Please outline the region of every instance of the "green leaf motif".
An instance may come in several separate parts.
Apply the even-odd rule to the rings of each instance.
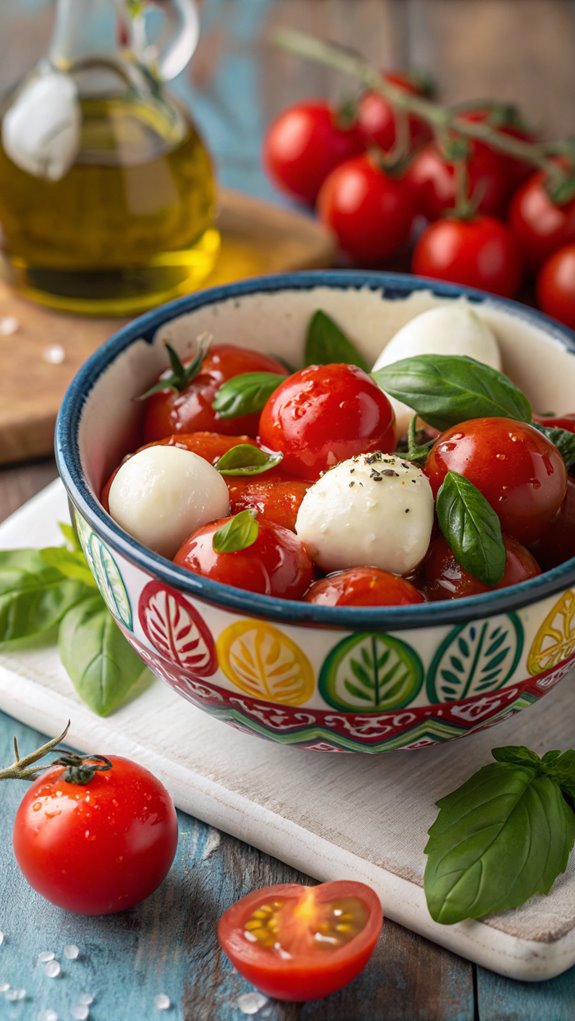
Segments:
[[[285,380],[286,376],[269,372],[251,372],[238,375],[226,381],[220,386],[215,395],[212,404],[219,417],[226,419],[261,412],[269,397],[280,385]]]
[[[319,686],[322,696],[328,704],[337,709],[358,712],[382,712],[393,711],[409,704],[414,700],[423,683],[423,668],[418,655],[411,647],[401,640],[384,633],[365,633],[351,636],[342,640],[327,656],[322,666],[319,679]]]
[[[531,422],[531,408],[527,397],[505,376],[496,370],[468,356],[438,355],[420,355],[401,360],[374,372],[373,376],[381,388],[411,408],[429,424],[442,430],[470,419],[482,417],[501,417]]]
[[[432,703],[460,701],[474,696],[484,695],[503,688],[513,675],[519,661],[525,639],[521,622],[516,614],[511,613],[458,626],[451,630],[435,652],[426,680],[428,696]]]
[[[305,365],[319,364],[346,363],[355,365],[369,372],[369,365],[354,345],[333,319],[322,310],[318,310],[312,315],[307,332],[305,346]]]
[[[124,701],[150,678],[150,674],[137,653],[131,647],[112,618],[99,595],[95,595],[67,613],[59,628],[59,650],[62,663],[82,700],[98,715],[105,716],[117,709]]]
[[[107,545],[93,532],[89,541],[87,555],[100,592],[108,608],[114,617],[130,631],[133,626],[133,616],[130,600],[119,568]]]
[[[262,474],[279,465],[283,458],[283,454],[267,452],[256,447],[251,444],[238,444],[223,454],[215,464],[215,469],[224,475],[235,476],[250,476]]]
[[[575,814],[556,783],[533,767],[496,762],[482,768],[459,788],[438,802],[439,814],[429,831],[429,838],[425,851],[428,856],[424,877],[424,887],[429,911],[435,921],[448,924],[518,907],[535,894],[547,894],[558,875],[565,870],[575,839]]]
[[[453,471],[448,471],[438,491],[436,501],[436,512],[441,530],[459,563],[473,576],[487,585],[495,585],[503,579],[506,563],[506,553],[499,518],[479,489],[465,477]]]

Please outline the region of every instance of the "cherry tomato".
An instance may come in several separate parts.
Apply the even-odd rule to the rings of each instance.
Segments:
[[[456,204],[456,177],[454,164],[446,160],[435,143],[430,143],[415,156],[406,173],[406,179],[412,189],[418,211],[428,219],[434,221],[443,215],[446,211],[453,210]],[[472,142],[471,152],[466,162],[469,184],[469,197],[473,200],[476,196],[478,212],[495,217],[502,216],[509,200],[510,187],[503,171],[499,155],[482,143]]]
[[[273,470],[261,476],[251,477],[225,477],[230,495],[230,509],[232,515],[249,508],[255,508],[258,513],[258,520],[266,519],[294,531],[298,510],[310,484],[299,479],[292,479],[280,473],[275,474]]]
[[[516,540],[508,536],[504,536],[506,555],[505,571],[502,580],[495,586],[486,585],[471,575],[458,561],[445,539],[441,536],[432,542],[422,566],[426,594],[430,600],[454,599],[487,592],[511,586],[541,573],[540,567],[532,554]]]
[[[462,119],[477,123],[487,123],[499,133],[521,141],[534,143],[538,140],[535,133],[525,126],[516,108],[506,104],[493,104],[463,111],[460,115]],[[533,172],[532,164],[517,157],[492,148],[486,143],[477,141],[473,144],[479,148],[486,148],[497,157],[500,169],[500,175],[505,178],[507,186],[507,199],[511,198],[512,194]]]
[[[412,261],[412,272],[423,276],[445,280],[484,290],[509,297],[515,294],[521,281],[521,262],[518,247],[509,230],[499,221],[487,216],[476,216],[470,219],[445,219],[429,225],[420,236],[414,251]]]
[[[556,446],[532,426],[518,421],[496,417],[469,420],[446,430],[430,450],[424,470],[428,477],[435,496],[448,470],[467,477],[482,493],[498,515],[503,531],[527,545],[533,542],[542,535],[564,499],[567,482],[567,473],[563,459]]]
[[[285,472],[313,481],[319,477],[320,472],[356,454],[378,450],[389,453],[395,449],[392,408],[388,400],[366,372],[352,364],[337,364],[310,366],[293,374],[271,394],[261,414],[260,425],[260,439],[264,446],[283,454],[282,468]]]
[[[556,251],[543,265],[537,278],[536,287],[537,303],[544,312],[575,330],[575,242]]]
[[[545,569],[550,569],[575,556],[575,479],[569,477],[566,495],[559,509],[539,540],[531,547],[534,554]]]
[[[265,136],[263,154],[265,165],[272,178],[284,191],[310,205],[314,204],[321,185],[331,171],[345,160],[363,151],[364,143],[356,123],[341,115],[325,101],[313,100],[291,106],[284,110],[270,126]]]
[[[240,974],[267,995],[282,1000],[299,1002],[323,997],[347,985],[363,970],[374,950],[383,922],[380,902],[374,891],[362,883],[350,881],[334,881],[310,887],[293,884],[283,884],[254,891],[230,907],[221,918],[218,925],[218,938],[223,949]]]
[[[385,152],[392,150],[396,142],[398,116],[392,103],[381,94],[368,90],[361,97],[358,104],[358,127],[366,148],[374,146]],[[423,79],[400,72],[390,72],[381,74],[384,80],[413,95],[426,96],[430,93],[429,84]],[[406,115],[408,120],[408,135],[410,149],[418,148],[432,136],[431,127],[421,118],[411,113]]]
[[[545,187],[545,174],[537,173],[528,179],[514,196],[509,209],[509,222],[511,229],[519,244],[526,264],[529,269],[536,270],[558,249],[575,241],[575,198],[562,205],[554,204]]]
[[[145,444],[179,433],[191,433],[199,431],[211,431],[235,435],[243,433],[253,436],[257,433],[258,415],[254,414],[235,418],[221,418],[211,405],[216,392],[223,382],[239,374],[250,372],[269,372],[287,375],[286,367],[275,359],[252,350],[232,345],[222,344],[214,346],[203,361],[200,371],[181,392],[170,389],[152,395],[146,401],[143,437]],[[161,374],[160,380],[170,375],[170,369]]]
[[[376,568],[365,568],[357,567],[332,574],[314,583],[304,597],[306,602],[327,606],[378,606],[407,605],[423,602],[423,597],[411,583],[405,579]]]
[[[257,538],[252,545],[238,551],[218,553],[213,549],[213,538],[216,532],[232,519],[226,518],[209,523],[196,531],[186,539],[174,558],[174,562],[192,572],[233,587],[288,599],[300,599],[314,578],[314,567],[305,547],[292,531],[263,518],[258,520],[259,529]]]
[[[225,436],[219,433],[201,431],[192,433],[174,434],[141,446],[134,453],[153,445],[168,445],[190,450],[214,465],[223,454],[237,445],[243,444],[258,445],[254,439],[245,435],[231,436]],[[105,484],[100,497],[100,501],[105,510],[109,512],[109,492],[113,481],[121,466],[127,458],[122,461],[114,470]]]
[[[24,796],[16,815],[13,834],[14,853],[21,870],[32,887],[48,900],[67,910],[92,915],[113,913],[132,907],[150,895],[167,875],[175,855],[177,840],[177,818],[171,798],[166,789],[147,769],[125,758],[110,755],[111,768],[96,772],[86,784],[65,780],[65,766],[54,766],[32,783]]]
[[[379,167],[371,156],[363,155],[340,164],[328,177],[320,190],[317,207],[320,219],[336,236],[341,249],[352,261],[365,266],[379,265],[402,248],[409,238],[415,214],[415,208],[411,189],[404,178],[392,176]]]
[[[566,430],[566,431],[575,432],[575,413],[568,413],[562,416],[544,415],[546,416],[533,415],[533,419],[538,423],[551,428],[558,428]]]

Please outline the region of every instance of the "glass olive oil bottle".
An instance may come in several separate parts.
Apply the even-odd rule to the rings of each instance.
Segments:
[[[9,280],[28,297],[57,308],[85,314],[119,315],[134,313],[196,288],[212,270],[219,250],[219,236],[214,227],[215,187],[210,155],[189,116],[163,92],[159,69],[151,70],[144,41],[142,13],[134,13],[128,0],[58,0],[55,32],[49,54],[8,97],[1,110],[0,159],[0,220],[4,241],[4,262]],[[181,35],[166,56],[167,71],[188,60],[197,38],[190,0],[178,0],[185,14]]]

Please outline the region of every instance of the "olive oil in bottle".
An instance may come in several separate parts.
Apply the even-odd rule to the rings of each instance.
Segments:
[[[219,236],[214,227],[215,189],[211,159],[190,117],[165,96],[157,80],[132,56],[108,51],[117,44],[117,31],[108,39],[105,53],[87,54],[85,44],[76,60],[73,45],[85,37],[87,12],[102,26],[104,13],[116,15],[121,5],[115,0],[60,0],[55,49],[4,103],[0,141],[0,222],[3,234],[4,262],[8,278],[24,295],[53,307],[86,314],[119,315],[134,313],[196,288],[211,272],[219,250]],[[82,21],[76,20],[78,7],[84,8]]]

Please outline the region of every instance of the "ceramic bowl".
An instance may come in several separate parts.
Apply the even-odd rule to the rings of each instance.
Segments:
[[[203,291],[149,313],[119,331],[85,363],[68,389],[58,418],[56,444],[59,471],[68,492],[82,546],[102,594],[121,629],[149,667],[185,699],[240,730],[292,746],[329,752],[417,749],[481,730],[535,703],[567,673],[575,656],[575,558],[527,582],[489,594],[450,601],[386,608],[331,608],[281,600],[232,588],[191,574],[143,547],[116,525],[97,500],[104,481],[125,453],[137,447],[141,404],[131,399],[144,391],[165,365],[165,340],[186,357],[200,332],[209,331],[217,342],[235,343],[285,357],[292,364],[301,364],[306,326],[312,313],[322,307],[349,333],[368,360],[373,360],[400,326],[420,312],[443,303],[469,300],[495,331],[502,351],[504,371],[529,394],[535,409],[574,410],[575,342],[571,333],[524,306],[454,286],[402,276],[333,271],[269,277]],[[360,674],[363,685],[349,683]]]

